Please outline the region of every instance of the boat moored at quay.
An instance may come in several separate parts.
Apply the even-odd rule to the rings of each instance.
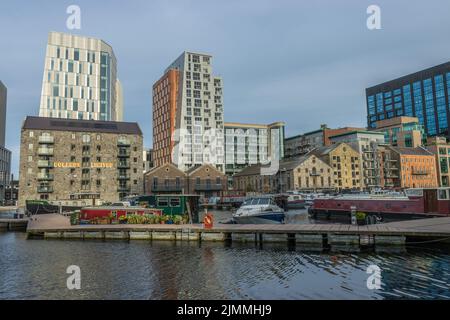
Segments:
[[[255,197],[247,199],[237,211],[233,215],[233,219],[235,223],[242,224],[277,224],[284,223],[285,219],[285,213],[283,209],[278,206],[272,197]]]
[[[318,219],[323,218],[350,221],[352,212],[361,212],[368,216],[370,221],[395,221],[435,217],[443,217],[450,216],[450,188],[413,188],[411,189],[406,189],[403,194],[373,194],[351,195],[325,196],[315,199],[308,211],[312,217]]]

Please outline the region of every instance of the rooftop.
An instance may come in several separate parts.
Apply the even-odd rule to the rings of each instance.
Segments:
[[[421,147],[414,148],[400,147],[389,147],[393,150],[398,153],[402,155],[416,155],[429,156],[433,156],[433,154],[427,150]]]
[[[331,138],[343,136],[358,134],[366,134],[379,135],[383,135],[384,137],[384,133],[380,132],[371,131],[361,130],[354,130],[356,131],[351,131],[335,135],[330,136],[329,138]]]
[[[107,121],[85,120],[55,118],[43,117],[35,117],[27,116],[23,124],[22,130],[40,130],[63,131],[88,132],[114,133],[117,134],[129,134],[142,135],[142,132],[138,124],[133,122],[121,122]]]

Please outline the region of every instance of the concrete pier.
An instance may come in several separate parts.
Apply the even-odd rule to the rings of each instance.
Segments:
[[[266,243],[277,243],[296,246],[333,247],[352,246],[358,251],[360,247],[389,246],[402,246],[410,242],[430,241],[443,242],[450,242],[450,218],[436,218],[363,226],[327,224],[314,225],[310,224],[251,225],[227,224],[216,224],[212,229],[205,229],[201,224],[187,225],[150,224],[146,225],[70,225],[69,218],[59,215],[41,215],[29,220],[27,231],[29,238],[58,239],[70,239],[87,240],[91,239],[133,241],[137,240],[146,241],[158,240],[173,241],[211,241],[261,244]]]

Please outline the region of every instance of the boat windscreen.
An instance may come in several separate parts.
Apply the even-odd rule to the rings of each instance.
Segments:
[[[257,204],[262,205],[268,205],[270,201],[270,199],[268,198],[261,198],[260,200],[259,198],[259,203]]]

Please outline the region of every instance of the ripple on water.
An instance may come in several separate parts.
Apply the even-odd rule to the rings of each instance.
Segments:
[[[278,246],[268,246],[262,250],[251,245],[234,245],[230,247],[220,243],[204,243],[200,246],[196,243],[148,242],[54,241],[25,240],[23,233],[0,233],[0,299],[18,298],[23,299],[182,299],[450,299],[450,257],[447,250],[413,249],[398,253],[323,253],[293,250]],[[82,271],[82,290],[70,291],[66,289],[66,267],[73,264],[79,265]],[[378,290],[367,290],[367,266],[377,264],[382,269],[382,288]]]

